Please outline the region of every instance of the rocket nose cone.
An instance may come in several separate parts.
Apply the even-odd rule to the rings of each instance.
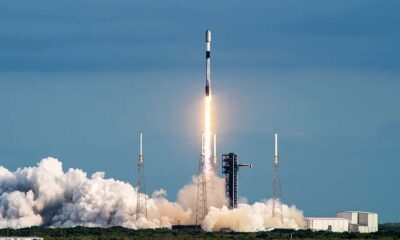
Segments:
[[[205,38],[206,42],[211,42],[211,31],[208,29],[205,34]]]

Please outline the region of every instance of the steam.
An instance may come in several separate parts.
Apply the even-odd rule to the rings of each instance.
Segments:
[[[213,173],[211,172],[207,174],[207,201],[208,207],[213,207],[220,208],[227,204],[227,200],[225,196],[225,183],[224,179],[218,177]],[[196,209],[197,197],[198,178],[194,175],[190,184],[184,186],[178,193],[178,200],[177,200],[180,205],[186,209],[191,209],[194,213]]]
[[[131,228],[149,228],[170,227],[179,220],[182,224],[190,223],[192,213],[190,209],[184,210],[179,204],[171,203],[166,199],[164,190],[157,191],[147,202],[148,212],[148,218],[141,218],[136,221],[136,207],[137,191],[130,184],[112,179],[104,179],[104,172],[98,172],[89,177],[81,170],[73,169],[63,172],[61,162],[53,158],[45,158],[37,166],[19,169],[13,173],[0,166],[0,228],[8,227],[17,228],[39,225],[58,227],[70,227],[79,225],[93,227],[121,226]]]
[[[298,210],[295,206],[289,206],[282,204],[283,216],[283,223],[281,223],[280,219],[272,216],[272,199],[264,202],[257,202],[252,205],[244,204],[238,204],[237,209],[229,210],[226,206],[219,208],[211,207],[209,212],[202,224],[203,229],[207,231],[216,231],[222,228],[229,228],[232,230],[240,232],[246,232],[263,231],[269,228],[286,228],[297,229],[304,228],[305,224],[304,218],[302,212]]]
[[[64,173],[61,162],[53,158],[46,158],[33,167],[20,168],[13,172],[0,166],[0,228],[20,228],[40,225],[50,227],[66,227],[81,226],[98,227],[121,226],[129,228],[170,228],[174,224],[194,224],[196,208],[197,186],[197,178],[193,177],[192,182],[182,188],[178,193],[177,202],[171,202],[166,199],[167,192],[162,189],[154,191],[152,195],[147,197],[147,219],[143,216],[137,217],[136,210],[137,190],[130,184],[110,178],[105,178],[105,173],[99,171],[88,177],[86,173],[81,170],[72,168]],[[226,208],[226,202],[223,179],[211,174],[208,178],[207,187],[209,212],[202,224],[203,229],[210,231],[216,231],[223,227],[228,227],[236,231],[256,231],[271,227],[303,228],[304,224],[304,218],[301,211],[293,207],[283,206],[284,220],[282,224],[271,217],[271,201],[251,205],[245,204],[239,204],[238,209],[230,210]]]

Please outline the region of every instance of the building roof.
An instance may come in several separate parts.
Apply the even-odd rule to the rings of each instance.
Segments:
[[[348,219],[339,217],[307,217],[304,219],[311,220],[344,220],[348,221]]]
[[[353,213],[361,213],[374,214],[378,214],[374,212],[359,211],[339,211],[336,213],[342,213],[346,212]]]

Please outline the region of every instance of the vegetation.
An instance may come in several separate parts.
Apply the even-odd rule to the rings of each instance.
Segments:
[[[119,227],[105,228],[91,228],[85,227],[63,228],[55,228],[35,227],[19,229],[0,229],[0,236],[35,236],[42,237],[47,240],[51,240],[55,239],[62,240],[117,240],[140,239],[162,240],[175,239],[292,239],[305,239],[309,240],[314,239],[388,239],[400,239],[400,223],[392,224],[381,224],[378,232],[369,234],[351,233],[334,233],[321,231],[317,232],[312,232],[308,230],[301,230],[297,231],[280,229],[268,232],[243,233],[229,232],[206,232],[199,230],[191,230],[187,229],[179,230],[160,229],[152,230],[150,229],[136,230]]]

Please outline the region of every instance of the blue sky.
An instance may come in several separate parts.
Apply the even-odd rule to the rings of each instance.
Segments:
[[[400,84],[399,79],[400,1],[353,1],[245,1],[150,1],[121,1],[84,0],[80,1],[12,1],[0,3],[0,164],[10,169],[32,165],[48,155],[59,158],[66,168],[81,168],[88,172],[105,171],[107,176],[134,183],[136,178],[136,162],[138,153],[138,131],[144,132],[147,187],[149,191],[164,187],[174,200],[176,193],[197,172],[198,166],[204,81],[204,30],[212,28],[212,76],[215,121],[219,154],[235,151],[243,162],[252,162],[255,168],[240,170],[239,194],[252,202],[271,197],[273,133],[277,129],[280,134],[281,169],[284,201],[298,206],[308,216],[332,216],[339,210],[362,210],[379,212],[381,222],[399,221],[400,157]]]

